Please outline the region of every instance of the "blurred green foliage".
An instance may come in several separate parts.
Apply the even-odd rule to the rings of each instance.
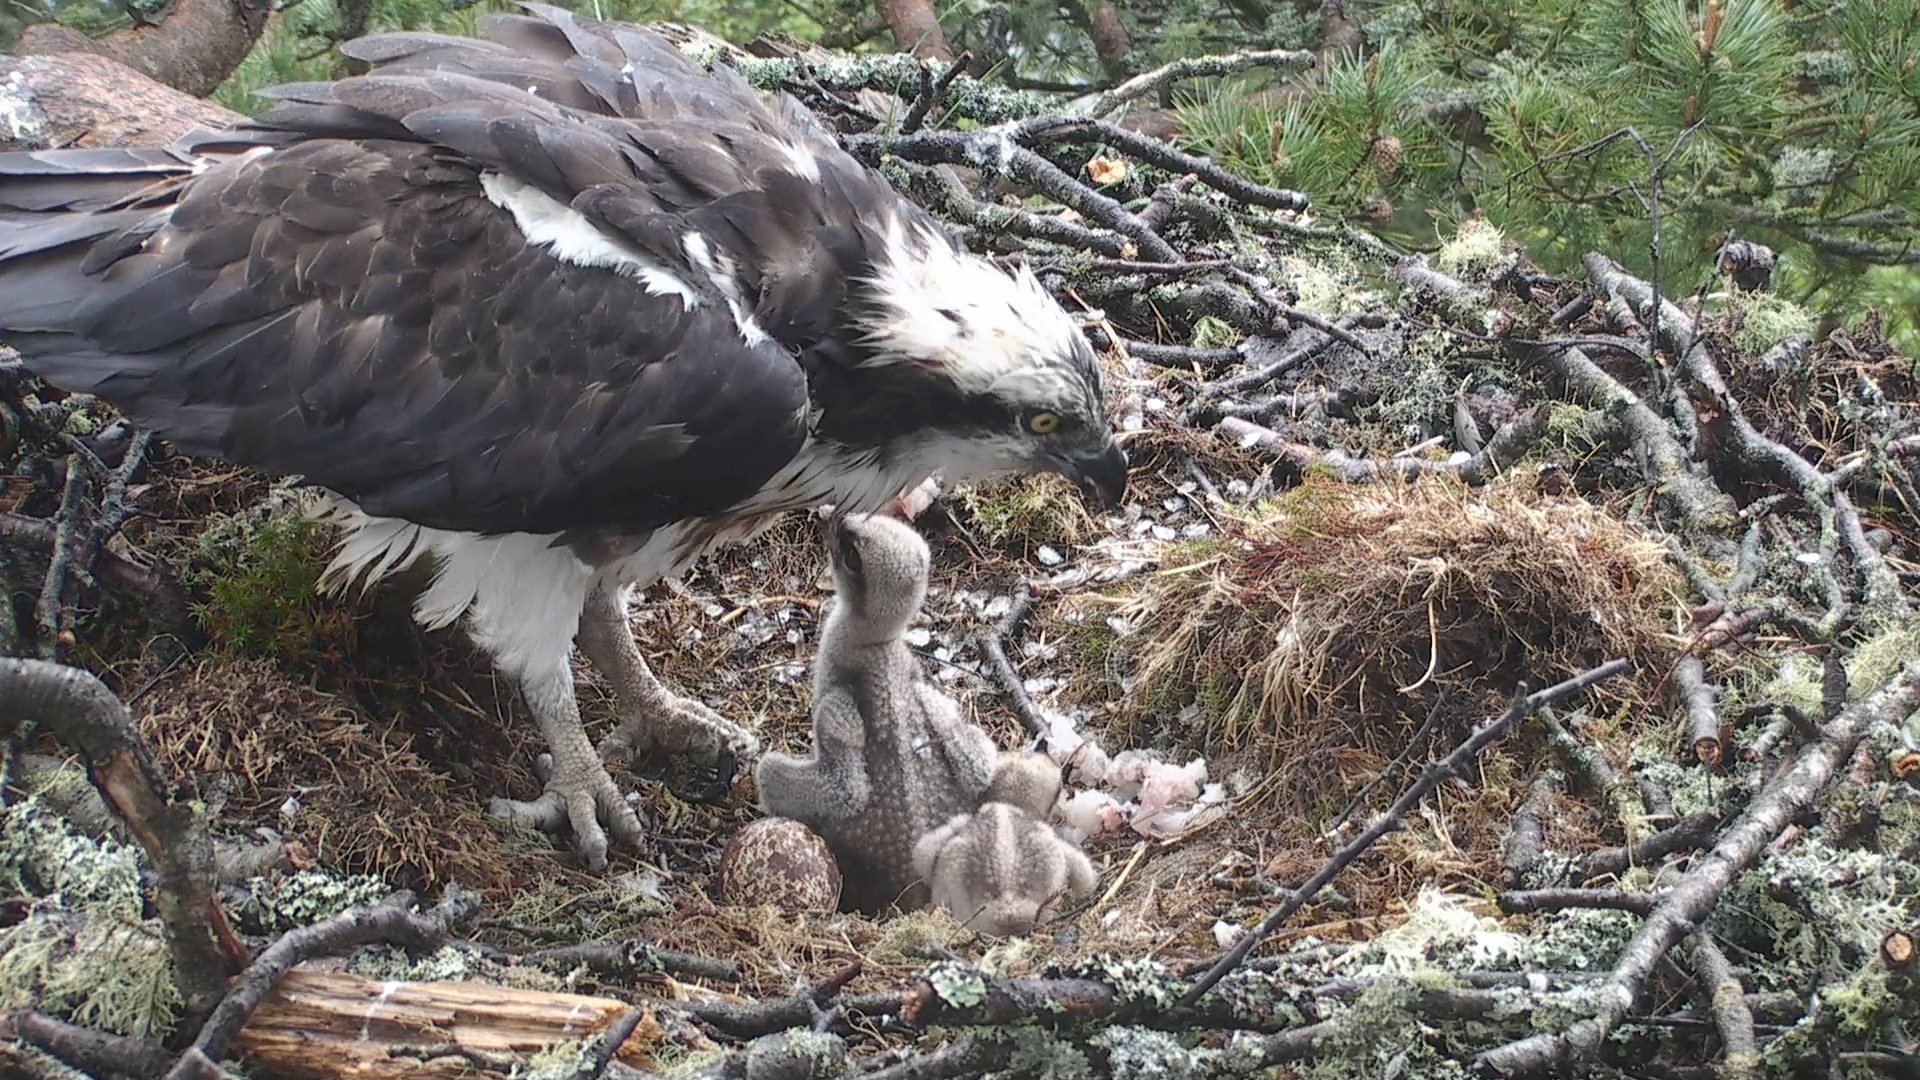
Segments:
[[[1662,278],[1669,289],[1690,291],[1711,281],[1713,257],[1728,228],[1778,249],[1780,290],[1836,321],[1878,307],[1909,345],[1920,341],[1920,257],[1906,251],[1920,227],[1920,0],[1814,0],[1789,7],[1774,0],[1535,0],[1404,0],[1359,13],[1367,45],[1336,57],[1315,93],[1287,97],[1246,82],[1202,88],[1181,109],[1189,138],[1203,150],[1262,180],[1309,191],[1325,206],[1369,213],[1402,239],[1424,244],[1474,213],[1484,214],[1547,265],[1570,270],[1585,250],[1607,250],[1643,273],[1651,271],[1653,177],[1659,173]]]

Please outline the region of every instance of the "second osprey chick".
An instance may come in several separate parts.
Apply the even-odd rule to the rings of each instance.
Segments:
[[[1079,900],[1091,892],[1098,878],[1090,862],[1077,846],[1048,824],[1063,788],[1061,767],[1043,753],[1028,750],[1002,752],[978,812],[956,815],[915,844],[915,871],[928,884],[933,899],[971,929],[998,936],[1024,933],[1064,901]]]
[[[924,835],[914,849],[915,871],[928,883],[934,900],[970,929],[995,936],[1024,934],[1062,905],[1090,896],[1099,878],[1088,857],[1040,816],[1008,802],[988,801],[972,814],[955,815],[944,825]]]

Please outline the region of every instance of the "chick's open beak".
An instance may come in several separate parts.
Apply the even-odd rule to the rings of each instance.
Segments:
[[[1098,503],[1103,509],[1114,510],[1120,506],[1126,492],[1129,462],[1123,450],[1112,441],[1106,441],[1101,448],[1090,453],[1070,456],[1065,459],[1063,472],[1078,485],[1084,495]]]

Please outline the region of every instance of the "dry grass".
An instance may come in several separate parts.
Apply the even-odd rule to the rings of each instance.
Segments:
[[[231,792],[226,819],[268,824],[301,841],[319,863],[345,871],[375,874],[397,886],[432,887],[451,881],[494,892],[511,890],[519,876],[534,871],[524,845],[496,832],[482,818],[487,783],[521,757],[510,751],[495,759],[489,748],[518,745],[521,739],[481,720],[465,717],[458,728],[421,729],[402,716],[372,717],[344,696],[324,692],[262,660],[205,660],[183,666],[156,686],[135,710],[144,732],[173,771],[205,785],[219,779]]]
[[[1474,492],[1448,480],[1357,488],[1311,478],[1305,485],[1228,525],[1227,538],[1179,547],[1135,589],[1097,600],[1130,622],[1140,690],[1123,709],[1141,731],[1157,728],[1266,773],[1268,799],[1298,813],[1326,800],[1344,774],[1373,774],[1402,747],[1408,731],[1438,707],[1444,720],[1469,721],[1481,717],[1524,677],[1541,684],[1619,655],[1655,664],[1670,647],[1666,631],[1682,587],[1653,541],[1581,500],[1541,497],[1523,482]]]

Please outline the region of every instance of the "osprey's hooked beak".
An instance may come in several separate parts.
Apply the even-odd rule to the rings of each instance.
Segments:
[[[1118,509],[1125,495],[1127,485],[1129,462],[1125,453],[1110,437],[1098,448],[1089,452],[1063,455],[1060,471],[1078,485],[1083,494],[1107,510]]]

